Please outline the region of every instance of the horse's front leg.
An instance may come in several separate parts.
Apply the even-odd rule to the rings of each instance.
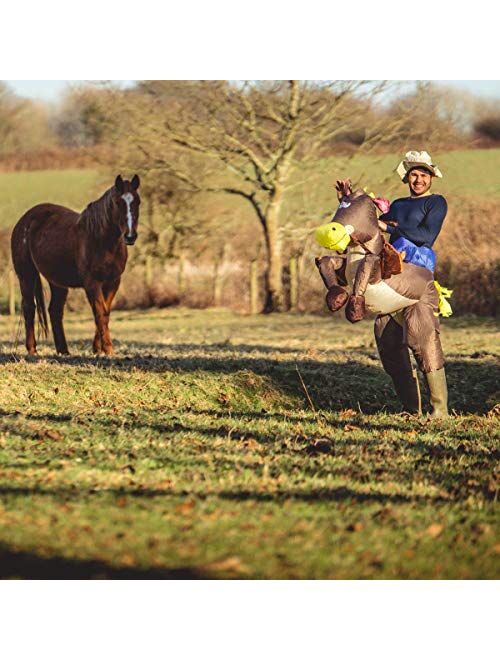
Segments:
[[[113,354],[113,348],[108,326],[109,322],[109,312],[103,292],[102,284],[94,282],[85,283],[85,291],[93,312],[96,326],[96,333],[93,344],[93,351],[98,354],[103,353],[107,355]]]
[[[353,287],[353,291],[348,300],[345,313],[347,319],[352,323],[358,322],[363,319],[366,313],[365,300],[365,295],[366,289],[369,283],[381,278],[380,256],[372,254],[367,254],[358,268]]]
[[[104,282],[102,286],[102,290],[107,313],[106,326],[110,342],[112,343],[109,327],[109,323],[112,304],[120,284],[121,278],[118,278],[109,282]],[[102,351],[102,345],[100,333],[96,327],[96,332],[94,340],[94,352],[98,353]],[[114,352],[113,347],[111,352]]]
[[[326,298],[326,303],[330,311],[334,312],[339,310],[347,302],[349,295],[345,289],[341,285],[346,283],[344,272],[346,261],[339,256],[327,256],[320,258],[316,258],[315,262],[324,283],[328,291]]]

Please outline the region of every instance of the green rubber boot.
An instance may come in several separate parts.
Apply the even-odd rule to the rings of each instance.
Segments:
[[[444,368],[439,370],[425,373],[430,395],[430,402],[432,407],[432,411],[429,416],[432,418],[445,418],[449,416],[448,411],[448,395],[446,377]]]

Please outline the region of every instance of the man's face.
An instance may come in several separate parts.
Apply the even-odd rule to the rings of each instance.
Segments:
[[[432,174],[424,168],[413,168],[408,174],[408,181],[410,189],[412,195],[416,196],[420,196],[426,193],[430,190],[432,183]]]

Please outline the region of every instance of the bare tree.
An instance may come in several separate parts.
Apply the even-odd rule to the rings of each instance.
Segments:
[[[284,307],[282,278],[283,202],[291,189],[302,184],[313,168],[307,167],[324,154],[324,149],[355,129],[359,148],[372,148],[378,143],[395,137],[408,118],[403,113],[389,122],[384,114],[371,121],[360,138],[359,113],[368,111],[387,86],[384,82],[356,81],[292,81],[229,83],[225,81],[187,82],[179,88],[179,82],[143,83],[138,90],[126,93],[126,101],[114,104],[115,125],[120,126],[127,140],[129,157],[135,166],[137,159],[141,160],[142,167],[150,172],[165,173],[181,181],[187,191],[223,193],[240,197],[250,204],[262,229],[266,250],[265,299],[264,312],[279,311]]]

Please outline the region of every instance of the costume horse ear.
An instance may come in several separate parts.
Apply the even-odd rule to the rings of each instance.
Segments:
[[[115,188],[118,193],[120,195],[124,193],[124,182],[122,178],[121,174],[116,177],[115,182]]]
[[[140,184],[140,179],[138,175],[136,174],[135,174],[132,179],[131,182],[131,186],[133,190],[137,190],[139,188]]]

